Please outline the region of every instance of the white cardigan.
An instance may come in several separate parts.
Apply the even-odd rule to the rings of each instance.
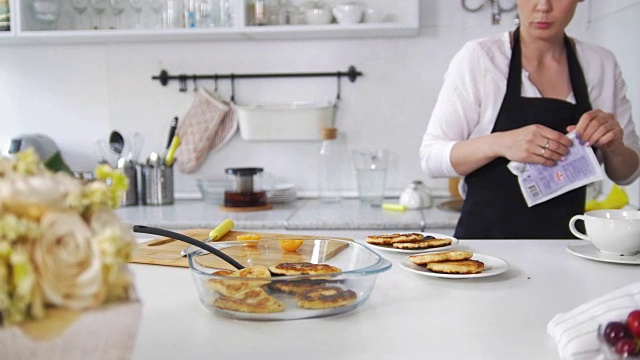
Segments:
[[[511,54],[510,35],[506,32],[491,37],[470,41],[454,56],[445,75],[444,82],[423,138],[420,150],[421,167],[430,177],[459,177],[451,163],[451,150],[455,142],[490,134],[495,122],[505,94]],[[618,64],[613,54],[605,48],[575,40],[577,53],[586,81],[592,108],[613,113],[624,131],[624,143],[640,155],[640,142],[631,117],[631,105],[626,95],[626,86]],[[528,72],[522,70],[522,97],[541,97],[540,93],[528,77]],[[640,167],[631,177],[617,183],[624,185],[631,183],[640,175]],[[572,94],[567,100],[575,104],[575,99]]]

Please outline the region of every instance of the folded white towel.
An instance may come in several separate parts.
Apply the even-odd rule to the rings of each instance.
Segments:
[[[611,321],[623,321],[632,310],[640,308],[640,281],[597,298],[567,312],[558,314],[548,323],[547,332],[555,339],[560,357],[565,360],[585,360],[604,359],[599,348],[597,337],[598,324],[605,324]]]

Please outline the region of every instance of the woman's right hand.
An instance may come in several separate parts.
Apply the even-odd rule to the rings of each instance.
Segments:
[[[567,154],[572,142],[566,135],[540,124],[534,124],[513,130],[502,132],[494,133],[496,142],[495,144],[501,156],[513,161],[542,164],[548,166],[553,166]]]

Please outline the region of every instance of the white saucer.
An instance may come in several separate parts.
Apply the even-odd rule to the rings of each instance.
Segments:
[[[580,242],[572,243],[567,245],[566,250],[570,253],[580,257],[597,261],[624,264],[640,265],[640,254],[629,256],[622,256],[602,253],[591,243],[587,241],[582,241]]]
[[[474,253],[471,259],[480,261],[484,263],[485,267],[482,272],[475,274],[455,274],[437,273],[427,270],[425,266],[421,266],[413,263],[406,257],[400,264],[401,267],[411,272],[430,277],[458,279],[477,278],[497,275],[503,273],[508,270],[510,266],[508,262],[500,258],[488,255],[478,254]]]

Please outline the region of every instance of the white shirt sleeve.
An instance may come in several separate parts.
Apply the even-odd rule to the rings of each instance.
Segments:
[[[627,96],[627,87],[622,75],[621,70],[614,55],[608,50],[598,46],[576,41],[578,56],[582,64],[588,88],[592,108],[612,113],[624,131],[623,140],[625,145],[634,150],[640,158],[640,141],[632,117],[632,108],[631,103]],[[617,185],[628,185],[637,179],[640,175],[640,166],[630,177],[622,181],[618,181]]]
[[[420,149],[421,168],[431,177],[454,177],[459,176],[454,169],[450,160],[451,149],[457,141],[468,139],[472,129],[476,127],[480,119],[480,95],[477,87],[481,73],[478,63],[478,48],[472,43],[467,43],[453,58],[445,75],[444,82],[423,138]]]

